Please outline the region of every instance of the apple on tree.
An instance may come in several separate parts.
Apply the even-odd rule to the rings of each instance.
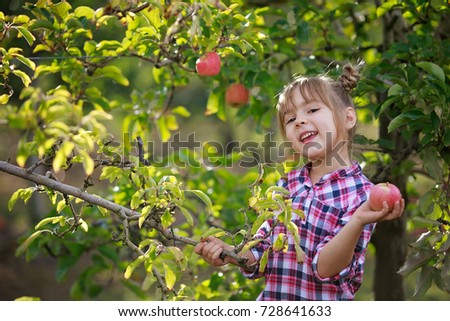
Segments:
[[[235,83],[235,84],[230,85],[227,89],[225,96],[225,99],[226,103],[233,107],[239,108],[247,104],[249,100],[249,91],[244,85],[239,83]]]
[[[370,191],[369,200],[369,205],[372,210],[379,211],[383,209],[383,202],[386,201],[389,207],[390,212],[394,208],[395,202],[399,201],[400,202],[402,198],[400,191],[395,185],[385,182],[387,183],[380,183],[373,186]]]
[[[196,64],[196,69],[197,73],[201,76],[212,76],[216,75],[220,72],[221,66],[221,60],[219,55],[215,52],[209,52],[197,59]]]

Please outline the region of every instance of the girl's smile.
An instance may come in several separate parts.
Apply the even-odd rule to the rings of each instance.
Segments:
[[[303,143],[306,143],[311,141],[315,138],[318,133],[317,131],[307,131],[302,133],[301,132],[299,140]]]

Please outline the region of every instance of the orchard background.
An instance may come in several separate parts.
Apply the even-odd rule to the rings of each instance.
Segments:
[[[278,135],[274,106],[277,94],[296,74],[327,73],[336,76],[345,62],[367,61],[354,97],[359,109],[359,129],[354,152],[373,182],[390,181],[399,187],[408,203],[402,220],[378,224],[369,249],[365,278],[357,300],[450,300],[450,205],[450,97],[448,72],[450,68],[450,6],[447,0],[275,1],[89,1],[12,1],[0,3],[0,139],[4,142],[0,148],[0,278],[0,299],[7,300],[25,297],[53,300],[147,299],[154,300],[254,300],[262,287],[262,282],[245,280],[236,267],[211,268],[193,252],[193,245],[207,235],[217,235],[242,249],[251,245],[255,227],[275,210],[284,210],[279,220],[288,224],[292,209],[271,186],[290,168],[297,164]],[[213,51],[221,57],[221,69],[218,75],[200,77],[194,68],[198,57]],[[225,103],[226,88],[233,83],[241,83],[250,91],[249,103],[236,109]]]

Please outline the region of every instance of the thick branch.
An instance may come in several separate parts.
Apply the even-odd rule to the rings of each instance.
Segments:
[[[64,194],[73,196],[83,200],[91,204],[96,205],[109,210],[115,213],[125,220],[130,221],[135,221],[139,219],[140,213],[97,196],[87,193],[76,187],[59,182],[45,176],[34,173],[4,161],[0,161],[0,170],[14,176],[22,178],[40,185],[45,186],[53,190]],[[159,224],[150,224],[150,227],[157,229],[164,237],[195,246],[198,242],[189,238],[176,235],[169,231],[165,231]],[[252,269],[245,264],[246,260],[235,253],[226,251],[224,254],[232,257],[238,261],[243,268],[250,270]]]
[[[24,169],[0,160],[0,170],[10,174],[47,187],[56,191],[79,198],[91,204],[99,206],[114,212],[120,216],[125,214],[125,217],[121,217],[131,220],[138,220],[140,216],[140,213],[107,200],[82,191],[81,189],[54,180],[48,177],[30,172]]]

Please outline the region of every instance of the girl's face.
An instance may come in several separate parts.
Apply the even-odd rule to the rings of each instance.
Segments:
[[[291,143],[294,150],[313,162],[319,161],[329,163],[334,165],[334,161],[343,162],[342,166],[348,163],[348,155],[346,145],[346,135],[338,132],[332,110],[327,106],[321,102],[314,102],[306,103],[299,91],[294,92],[293,102],[296,107],[285,115],[283,124],[285,128],[287,140]],[[355,125],[356,116],[353,112],[349,117],[354,117],[352,124],[348,124],[348,116],[345,124],[346,130]]]

